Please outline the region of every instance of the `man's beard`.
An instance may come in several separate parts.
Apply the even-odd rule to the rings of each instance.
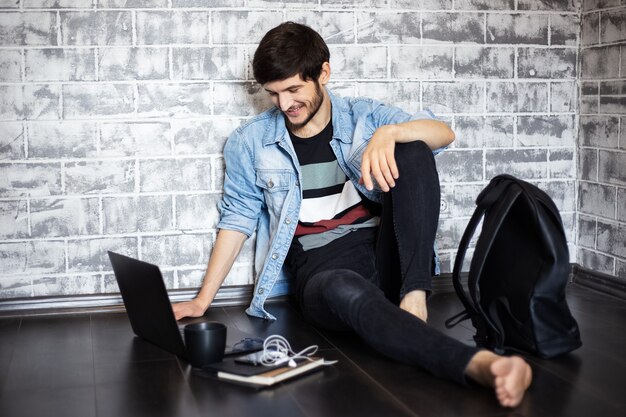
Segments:
[[[317,113],[321,107],[324,99],[324,96],[319,84],[316,80],[315,82],[316,88],[316,94],[312,102],[311,101],[312,110],[305,120],[303,122],[295,124],[290,122],[286,114],[283,114],[287,128],[292,132],[296,131],[308,124]]]

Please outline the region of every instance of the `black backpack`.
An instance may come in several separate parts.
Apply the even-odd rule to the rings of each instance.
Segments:
[[[565,296],[565,289],[570,274],[569,254],[560,215],[554,203],[547,194],[535,186],[509,175],[499,175],[492,179],[488,186],[480,193],[476,201],[477,207],[462,237],[453,270],[453,285],[466,310],[446,320],[446,327],[450,328],[469,318],[476,330],[474,338],[477,346],[489,349],[501,354],[508,352],[530,353],[543,358],[550,358],[574,350],[582,345],[577,324],[568,307]],[[483,225],[471,261],[467,284],[469,292],[469,298],[461,282],[460,273],[469,243],[478,225],[484,217]]]

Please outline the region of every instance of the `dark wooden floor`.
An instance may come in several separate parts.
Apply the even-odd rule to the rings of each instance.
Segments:
[[[626,416],[626,302],[572,284],[567,291],[570,306],[581,327],[584,346],[572,354],[550,361],[531,359],[535,380],[521,406],[512,411],[500,408],[490,390],[475,386],[463,387],[431,376],[419,370],[390,361],[373,352],[352,335],[319,332],[307,325],[287,302],[272,304],[269,309],[280,319],[272,323],[247,317],[241,308],[213,308],[208,312],[209,317],[261,337],[276,333],[286,336],[296,350],[318,343],[325,358],[339,360],[337,364],[320,372],[260,392],[195,376],[186,363],[134,336],[124,313],[0,319],[0,417],[73,416],[152,416],[221,416],[323,417],[342,416],[569,416]],[[435,294],[430,301],[430,324],[442,328],[445,319],[460,309],[455,294]],[[468,327],[457,327],[449,334],[470,344],[472,332]]]

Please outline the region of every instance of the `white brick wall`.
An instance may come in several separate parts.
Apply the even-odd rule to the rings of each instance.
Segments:
[[[367,95],[413,111],[430,108],[451,124],[459,137],[452,148],[438,157],[444,191],[439,238],[444,271],[450,271],[460,236],[474,207],[473,199],[493,175],[506,171],[539,184],[553,196],[561,210],[573,245],[576,207],[576,143],[578,120],[577,71],[581,8],[578,1],[482,0],[143,0],[0,0],[0,298],[86,294],[118,291],[105,252],[111,249],[161,265],[169,288],[197,288],[214,241],[223,176],[222,147],[227,136],[242,121],[268,107],[268,99],[252,78],[250,63],[256,45],[266,31],[285,19],[310,24],[324,36],[330,47],[334,92],[343,95]],[[252,283],[253,244],[248,242],[226,284]]]
[[[581,69],[581,94],[579,152],[580,179],[578,209],[578,258],[581,265],[600,272],[626,279],[626,39],[626,3],[615,0],[599,1],[584,1],[582,14]]]

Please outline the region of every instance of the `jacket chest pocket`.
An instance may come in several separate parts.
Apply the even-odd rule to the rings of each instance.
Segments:
[[[265,202],[271,214],[273,214],[277,217],[279,217],[291,185],[293,180],[293,176],[291,172],[286,170],[257,170],[256,185],[262,189],[265,198]]]

